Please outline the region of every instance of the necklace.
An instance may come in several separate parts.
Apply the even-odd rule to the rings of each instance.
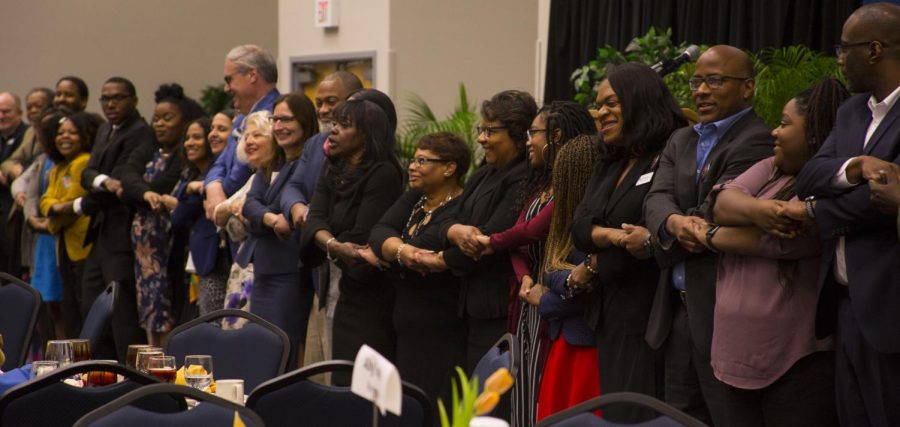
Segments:
[[[410,238],[415,237],[424,225],[430,220],[432,213],[449,203],[457,194],[448,194],[444,200],[442,200],[440,204],[431,210],[427,210],[425,206],[429,197],[423,195],[414,206],[403,230],[408,233]],[[423,213],[422,218],[417,221],[413,222],[413,220],[419,212]]]

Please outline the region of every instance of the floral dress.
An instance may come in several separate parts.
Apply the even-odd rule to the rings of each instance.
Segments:
[[[146,209],[138,209],[133,220],[131,237],[135,253],[135,274],[140,324],[142,328],[154,332],[169,332],[174,325],[173,308],[173,290],[170,284],[167,269],[172,242],[171,235],[172,224],[169,215],[159,214]],[[147,166],[143,177],[146,182],[151,182],[165,170],[169,157],[157,152]]]

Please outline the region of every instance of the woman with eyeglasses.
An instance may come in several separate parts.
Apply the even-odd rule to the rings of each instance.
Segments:
[[[441,249],[443,239],[439,234],[440,228],[450,217],[457,205],[462,192],[461,181],[468,168],[470,157],[469,147],[460,137],[451,133],[443,132],[424,136],[418,141],[416,151],[408,168],[410,189],[392,205],[373,228],[369,238],[370,247],[359,252],[372,265],[389,267],[386,278],[395,288],[393,323],[397,336],[396,364],[404,380],[420,386],[432,400],[440,397],[445,403],[450,401],[450,382],[455,366],[462,366],[465,362],[466,326],[457,314],[459,298],[459,279],[449,272],[431,273],[415,268],[415,254],[421,251],[436,251]]]
[[[334,313],[332,358],[352,361],[362,344],[368,345],[389,359],[394,360],[396,343],[392,319],[394,296],[393,287],[384,280],[382,272],[362,259],[357,250],[366,246],[371,229],[381,216],[403,192],[405,177],[395,150],[395,136],[387,115],[381,107],[369,100],[349,100],[338,105],[333,112],[335,126],[328,138],[327,162],[311,200],[307,221],[302,230],[303,262],[311,266],[328,259],[325,265],[330,280],[338,279],[340,294]],[[339,377],[336,382],[343,383],[350,378]]]
[[[630,391],[662,398],[663,370],[663,355],[649,347],[644,338],[660,271],[653,257],[653,239],[644,224],[643,201],[652,184],[661,153],[671,133],[686,124],[680,108],[661,78],[645,64],[627,63],[611,69],[599,86],[597,99],[602,147],[601,160],[596,163],[584,198],[575,213],[572,229],[575,247],[589,256],[569,274],[567,287],[571,293],[587,292],[586,319],[594,330],[599,361],[600,389],[603,393]],[[649,411],[621,404],[604,409],[604,417],[616,422],[638,422],[652,417]]]
[[[512,391],[512,411],[517,420],[516,425],[529,425],[535,423],[537,394],[544,360],[547,353],[546,326],[541,320],[536,304],[523,303],[529,291],[540,278],[545,242],[550,225],[554,202],[554,195],[550,185],[553,167],[558,152],[568,141],[579,135],[592,135],[597,132],[589,111],[579,104],[569,101],[556,101],[541,108],[527,131],[528,139],[526,145],[528,161],[531,167],[529,177],[518,193],[519,202],[523,207],[514,226],[506,230],[488,235],[477,236],[481,246],[480,255],[508,250],[516,278],[516,285],[510,293],[520,298],[510,298],[508,330],[518,336],[519,353],[528,357],[522,361]]]
[[[446,244],[443,250],[433,254],[418,253],[417,263],[431,271],[449,270],[461,279],[463,296],[460,301],[459,311],[466,320],[468,329],[466,367],[470,372],[478,361],[506,331],[510,290],[516,286],[508,250],[479,257],[481,245],[476,238],[481,235],[487,235],[505,230],[514,225],[522,206],[518,194],[527,179],[530,168],[526,158],[527,131],[537,113],[537,107],[531,95],[525,92],[509,90],[498,93],[482,104],[481,122],[478,128],[478,142],[484,149],[484,164],[470,177],[454,214],[441,228],[440,233]]]
[[[311,268],[297,266],[300,255],[300,231],[292,228],[287,219],[282,197],[286,184],[296,168],[304,166],[298,162],[310,137],[318,133],[318,124],[312,102],[304,94],[293,93],[280,96],[275,102],[273,113],[267,123],[256,123],[248,137],[246,150],[251,164],[257,169],[254,180],[243,207],[243,215],[248,221],[249,238],[240,248],[237,258],[239,263],[253,262],[254,268],[254,283],[251,295],[251,311],[274,323],[287,333],[291,340],[292,354],[289,365],[293,370],[301,360],[310,310],[313,298],[313,281]],[[276,143],[278,154],[270,161],[260,163],[259,156],[267,146],[261,147],[256,134],[261,132]]]

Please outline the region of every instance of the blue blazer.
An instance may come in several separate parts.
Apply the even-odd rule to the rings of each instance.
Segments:
[[[219,246],[219,238],[215,224],[205,217],[202,198],[198,193],[190,194],[185,193],[187,185],[191,180],[185,179],[178,184],[174,196],[179,200],[176,208],[171,214],[172,225],[176,228],[190,229],[189,247],[192,259],[198,275],[203,276],[210,274],[215,267]]]
[[[246,198],[242,213],[248,221],[248,232],[249,236],[238,251],[235,261],[244,268],[253,261],[255,273],[264,274],[287,274],[296,272],[299,268],[300,238],[298,230],[294,230],[290,236],[283,240],[279,239],[272,229],[263,224],[263,218],[266,213],[282,214],[281,195],[294,169],[298,166],[299,160],[294,160],[284,165],[271,183],[267,183],[262,174],[256,174]]]
[[[293,220],[290,213],[292,205],[299,203],[309,205],[324,164],[325,158],[323,144],[329,132],[323,132],[309,138],[304,144],[304,149],[301,157],[297,160],[298,164],[289,178],[281,196],[281,210],[293,228]]]
[[[831,180],[846,161],[855,156],[870,155],[900,165],[900,102],[896,103],[880,124],[864,148],[865,135],[872,118],[866,102],[871,94],[861,94],[848,99],[839,108],[833,130],[814,157],[808,161],[796,179],[796,189],[801,199],[810,196],[816,196],[815,221],[823,241],[821,270],[819,275],[820,287],[816,331],[819,337],[827,336],[835,330],[837,296],[840,289],[833,279],[836,245],[840,236],[845,237],[845,251],[850,303],[861,333],[876,350],[883,353],[900,353],[900,287],[900,247],[893,217],[881,213],[870,201],[870,188],[865,183],[846,189],[836,189],[831,184]]]
[[[585,294],[578,294],[573,298],[564,300],[561,296],[565,294],[565,284],[571,270],[561,270],[553,272],[544,273],[544,285],[548,287],[550,291],[543,294],[540,301],[539,310],[541,317],[547,320],[549,324],[548,332],[551,339],[555,341],[561,335],[568,344],[587,347],[595,347],[595,333],[588,325],[584,318]],[[576,264],[583,262],[585,254],[575,251],[571,256],[572,262]]]

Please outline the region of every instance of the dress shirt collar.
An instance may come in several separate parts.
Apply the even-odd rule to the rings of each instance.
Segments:
[[[900,97],[900,85],[895,90],[880,102],[878,102],[873,93],[868,100],[868,106],[871,112],[872,112],[873,120],[880,122],[888,113]]]
[[[715,132],[715,139],[716,141],[722,137],[734,124],[734,123],[747,114],[752,110],[751,106],[730,116],[715,122],[705,124],[701,123],[697,123],[693,127],[695,131],[701,138],[710,132]]]

